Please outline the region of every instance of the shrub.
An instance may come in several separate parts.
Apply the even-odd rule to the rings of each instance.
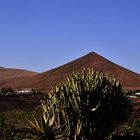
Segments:
[[[67,80],[64,84],[58,86],[48,95],[49,97],[46,101],[50,109],[53,105],[54,107],[52,111],[58,114],[55,121],[60,124],[66,126],[61,130],[65,130],[69,139],[85,139],[89,140],[92,139],[101,140],[111,132],[115,128],[117,124],[123,122],[127,117],[129,113],[132,108],[130,100],[124,95],[121,84],[117,81],[105,75],[97,73],[92,70],[87,71],[89,72],[84,71],[81,73],[76,73],[78,74],[73,73]]]
[[[5,118],[0,115],[0,128],[5,126],[5,122],[6,124],[5,120],[6,122]]]
[[[65,131],[64,131],[63,130],[64,125],[61,125],[60,122],[60,117],[61,117],[59,113],[59,111],[55,106],[55,102],[51,102],[51,104],[49,104],[49,102],[46,103],[45,100],[42,100],[42,103],[41,103],[43,111],[42,116],[40,119],[35,118],[37,117],[33,117],[34,119],[34,121],[28,120],[28,121],[30,124],[29,129],[31,134],[34,135],[34,139],[37,140],[53,140],[58,139],[63,140],[61,139],[65,138]],[[46,100],[49,101],[49,100],[50,99]],[[49,105],[47,105],[48,103]],[[64,129],[65,130],[65,127]]]
[[[14,90],[11,88],[1,88],[0,91],[0,96],[7,96],[11,94],[12,93],[14,93]]]
[[[121,140],[119,139],[124,140],[128,140],[126,139],[132,140],[136,140],[140,139],[140,119],[136,119],[132,122],[126,123],[124,124],[120,127],[118,133],[117,131],[112,133],[111,137],[112,138],[107,140]]]

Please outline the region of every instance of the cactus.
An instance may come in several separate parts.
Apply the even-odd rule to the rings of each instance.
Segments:
[[[74,73],[69,77],[67,78],[66,82],[60,85],[56,86],[54,90],[53,90],[48,94],[49,98],[46,99],[48,108],[51,110],[49,113],[52,118],[53,114],[57,114],[55,118],[56,118],[54,122],[56,128],[57,125],[62,126],[64,125],[63,129],[59,129],[65,131],[65,138],[72,140],[85,140],[83,139],[92,140],[90,139],[102,140],[115,128],[118,123],[120,123],[126,119],[131,109],[131,102],[123,92],[121,84],[118,81],[103,74],[100,74],[91,70],[85,71],[85,70],[81,73]]]
[[[56,105],[56,99],[51,96],[51,101],[49,98],[47,99],[48,102],[44,102],[47,100],[45,100],[43,99],[41,102],[42,107],[43,111],[43,113],[41,119],[42,120],[39,120],[33,116],[34,120],[35,121],[28,120],[29,124],[29,125],[28,129],[29,127],[30,132],[34,137],[35,140],[61,140],[65,138],[66,137],[65,134],[65,124],[61,125],[62,123],[60,125],[60,114],[59,116],[60,111],[57,109],[55,105]]]
[[[97,139],[101,140],[102,139],[112,131],[116,126],[116,125],[122,121],[127,118],[128,114],[131,109],[131,103],[129,99],[124,95],[121,84],[116,80],[106,75],[97,73],[92,70],[87,70],[89,71],[84,71],[81,73],[74,73],[69,77],[65,83],[56,87],[57,88],[50,93],[54,94],[59,101],[60,103],[62,99],[65,111],[67,113],[70,124],[70,139],[73,139],[73,136],[81,137],[85,139]],[[75,129],[79,123],[79,121],[81,122],[78,133],[78,135]]]

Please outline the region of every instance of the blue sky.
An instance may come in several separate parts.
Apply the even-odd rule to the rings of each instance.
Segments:
[[[41,72],[54,68],[77,58],[88,53],[89,52],[93,51],[107,58],[114,62],[134,71],[140,73],[140,21],[140,0],[0,0],[0,66],[18,68],[26,69]]]

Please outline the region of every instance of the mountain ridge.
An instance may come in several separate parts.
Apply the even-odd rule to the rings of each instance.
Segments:
[[[140,75],[139,73],[135,72],[134,71],[120,65],[111,61],[108,59],[94,52],[91,52],[86,55],[97,55],[98,57],[102,57],[102,58],[107,60],[107,61],[112,63],[117,66],[122,67],[122,68],[127,70],[133,73]]]
[[[2,82],[6,82],[7,80],[19,77],[29,77],[33,76],[37,74],[38,73],[27,70],[12,68],[10,68],[0,67],[0,86]]]
[[[30,88],[36,88],[47,91],[51,89],[58,84],[63,83],[69,75],[73,72],[80,72],[84,69],[83,68],[87,69],[89,68],[94,70],[95,71],[106,74],[120,81],[123,86],[124,89],[140,89],[140,75],[119,65],[114,63],[113,62],[94,52],[90,52],[90,53],[70,62],[58,67],[48,71],[42,73],[38,73],[30,77],[17,78],[11,79],[4,83],[5,84],[0,84],[0,87],[4,86],[5,87],[12,86],[10,87],[17,88],[21,88],[25,87]]]

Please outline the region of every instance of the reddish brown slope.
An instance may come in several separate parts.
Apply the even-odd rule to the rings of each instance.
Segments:
[[[80,71],[84,68],[92,68],[96,71],[100,72],[105,73],[117,79],[122,83],[124,88],[127,89],[136,89],[140,88],[140,75],[126,69],[120,66],[115,64],[99,55],[95,53],[90,53],[76,60],[64,65],[52,70],[36,75],[29,79],[16,80],[15,82],[11,81],[7,82],[4,86],[8,86],[12,85],[12,86],[17,88],[24,87],[29,87],[43,89],[49,89],[55,85],[64,81],[68,75],[74,71],[76,71],[74,72]],[[14,83],[13,85],[11,84]]]
[[[12,69],[6,68],[0,67],[0,86],[1,86],[6,83],[11,79],[21,78],[26,77],[31,77],[36,75],[38,73],[29,71],[26,70],[14,69]]]

